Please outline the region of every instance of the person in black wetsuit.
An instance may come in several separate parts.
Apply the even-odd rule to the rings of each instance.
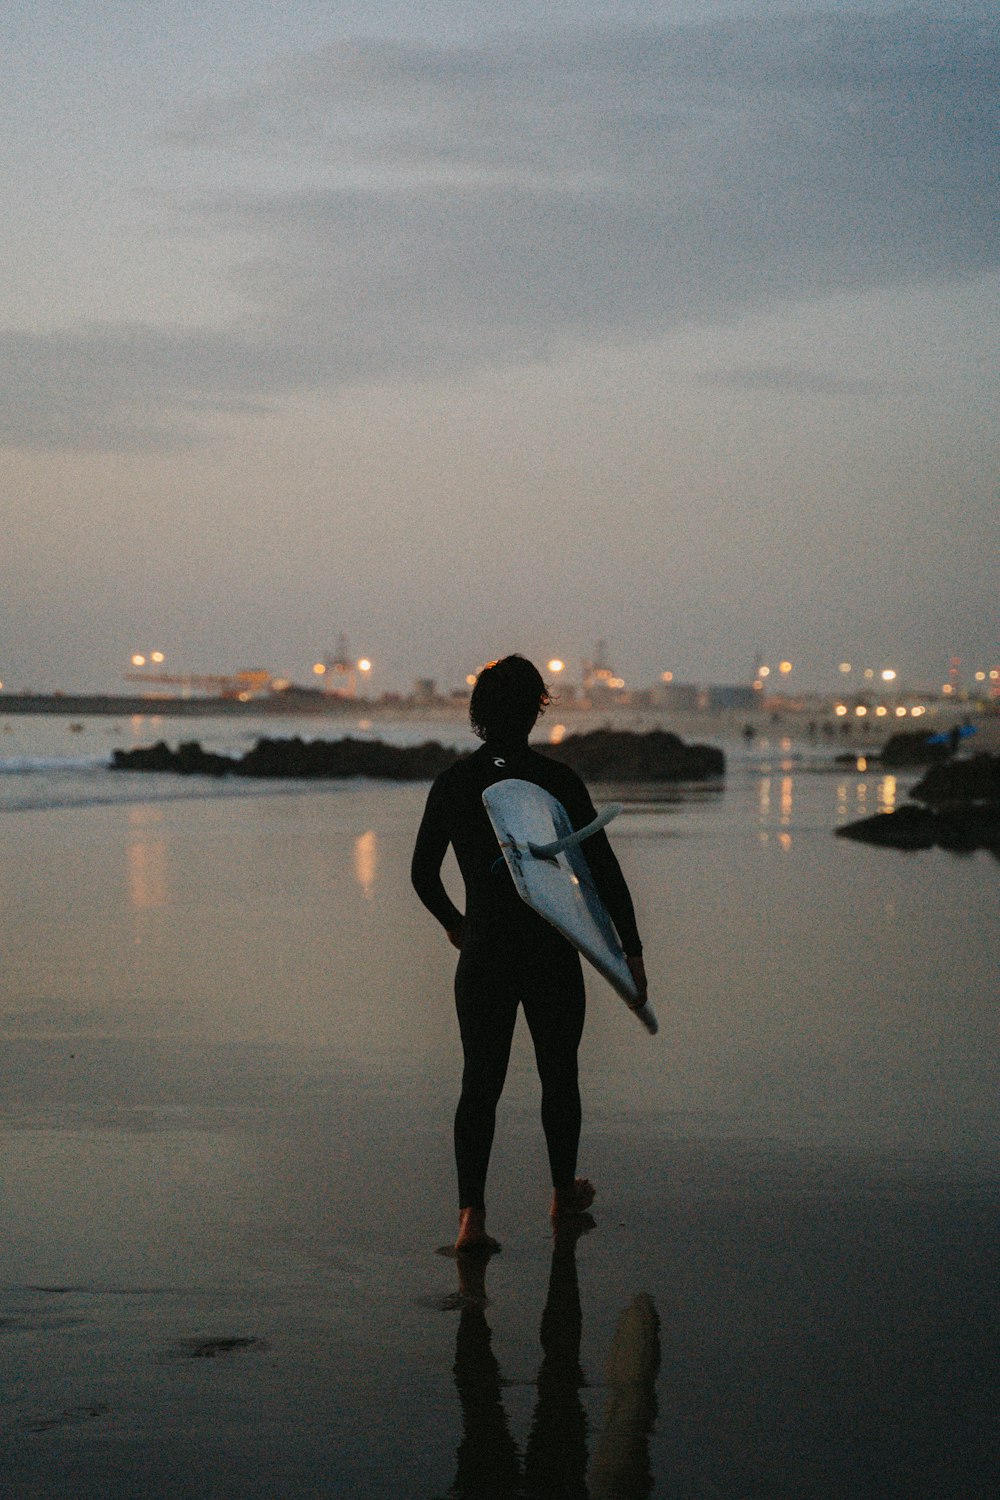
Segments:
[[[579,957],[571,945],[518,897],[481,798],[485,787],[512,776],[539,784],[563,804],[575,829],[587,825],[597,815],[584,784],[570,768],[529,748],[528,735],[549,700],[542,677],[530,662],[515,654],[489,665],[479,674],[470,700],[470,720],[484,746],[439,775],[431,788],[416,841],[411,870],[415,891],[461,953],[454,983],[464,1059],[462,1089],[454,1124],[460,1217],[457,1250],[499,1248],[485,1230],[485,1184],[494,1131],[496,1108],[505,1080],[518,1005],[523,1005],[542,1085],[542,1118],[554,1190],[552,1217],[585,1212],[595,1198],[592,1184],[575,1176],[581,1117],[576,1058],[584,1021],[584,985]],[[615,924],[639,991],[636,1008],[645,1002],[647,984],[631,895],[604,831],[587,840],[586,857],[599,892]],[[445,889],[439,872],[449,843],[453,846],[465,887],[465,914],[460,913]]]

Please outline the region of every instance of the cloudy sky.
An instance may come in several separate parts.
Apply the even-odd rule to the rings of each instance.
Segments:
[[[746,0],[359,3],[343,0],[7,0],[0,19],[3,255],[0,259],[0,676],[9,688],[117,687],[133,650],[160,648],[176,670],[214,671],[261,665],[304,681],[341,632],[375,661],[372,690],[405,687],[419,674],[453,685],[484,659],[510,649],[578,662],[601,636],[627,680],[747,680],[755,653],[792,659],[801,686],[833,686],[841,659],[897,668],[905,682],[936,684],[956,654],[970,671],[998,663],[998,114],[1000,24],[992,0],[903,4]]]

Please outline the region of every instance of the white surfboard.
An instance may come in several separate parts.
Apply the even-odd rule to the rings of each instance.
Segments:
[[[621,811],[617,806],[609,808],[584,829],[574,830],[566,810],[558,800],[538,785],[518,778],[506,778],[485,789],[482,798],[519,896],[552,925],[598,970],[632,1009],[638,994],[615,928],[596,888],[581,845]],[[648,1004],[634,1011],[651,1035],[658,1030],[655,1014]]]

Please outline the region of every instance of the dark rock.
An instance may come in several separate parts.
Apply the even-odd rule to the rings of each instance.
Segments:
[[[606,729],[567,737],[557,746],[538,746],[540,750],[569,765],[587,782],[613,781],[634,782],[717,780],[725,775],[725,756],[719,748],[699,744],[687,745],[675,734],[661,730],[639,733]]]
[[[966,760],[954,760],[932,767],[912,790],[910,794],[916,801],[938,807],[951,803],[989,803],[1000,804],[1000,756],[983,753]]]
[[[1000,852],[1000,803],[970,803],[934,809],[908,803],[893,812],[875,815],[849,824],[836,830],[837,835],[878,846],[907,850],[927,849],[936,845],[951,852],[970,852],[981,849]]]
[[[905,850],[928,849],[935,844],[935,817],[929,810],[915,806],[906,805],[893,812],[876,814],[843,826],[835,830],[838,836],[879,846]]]
[[[952,753],[949,743],[931,744],[932,731],[905,731],[891,735],[879,753],[878,758],[882,765],[892,768],[928,765],[947,762]]]
[[[362,776],[401,780],[422,780],[431,779],[455,761],[457,752],[432,741],[413,747],[390,746],[380,741],[365,741],[348,738],[331,742],[319,740],[307,742],[296,736],[290,739],[262,739],[240,759],[204,751],[198,742],[183,743],[175,753],[162,741],[153,746],[113,752],[111,769],[130,771],[168,771],[185,775],[231,775],[255,778],[339,779]]]
[[[240,759],[204,751],[198,742],[184,743],[174,752],[162,741],[151,747],[114,751],[111,769],[262,778],[339,779],[361,777],[401,780],[431,780],[459,758],[457,751],[432,740],[410,748],[348,737],[335,741],[306,741],[297,736],[287,739],[262,738]],[[558,747],[538,747],[573,767],[586,781],[713,781],[724,776],[725,760],[722,751],[710,746],[686,745],[675,735],[660,730],[643,734],[602,730],[584,735],[567,737]]]
[[[336,741],[305,741],[295,736],[289,740],[262,739],[243,757],[236,774],[252,777],[292,777],[310,779],[366,777],[400,780],[430,780],[455,761],[458,752],[433,741],[410,747],[393,746],[381,741],[365,741],[349,737]]]

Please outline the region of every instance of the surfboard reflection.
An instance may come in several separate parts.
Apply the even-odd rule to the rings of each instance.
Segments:
[[[608,1393],[604,1417],[588,1479],[588,1421],[579,1392],[588,1385],[580,1361],[582,1314],[575,1254],[579,1231],[558,1234],[554,1244],[547,1298],[540,1325],[542,1356],[536,1383],[537,1397],[523,1456],[512,1437],[503,1403],[503,1378],[492,1348],[492,1332],[486,1316],[486,1260],[470,1256],[458,1257],[460,1318],[456,1339],[454,1379],[464,1421],[450,1500],[622,1500],[637,1500],[650,1494],[653,1486],[648,1443],[656,1415],[655,1381],[659,1366],[659,1322],[651,1296],[638,1294],[621,1315],[606,1366]]]

